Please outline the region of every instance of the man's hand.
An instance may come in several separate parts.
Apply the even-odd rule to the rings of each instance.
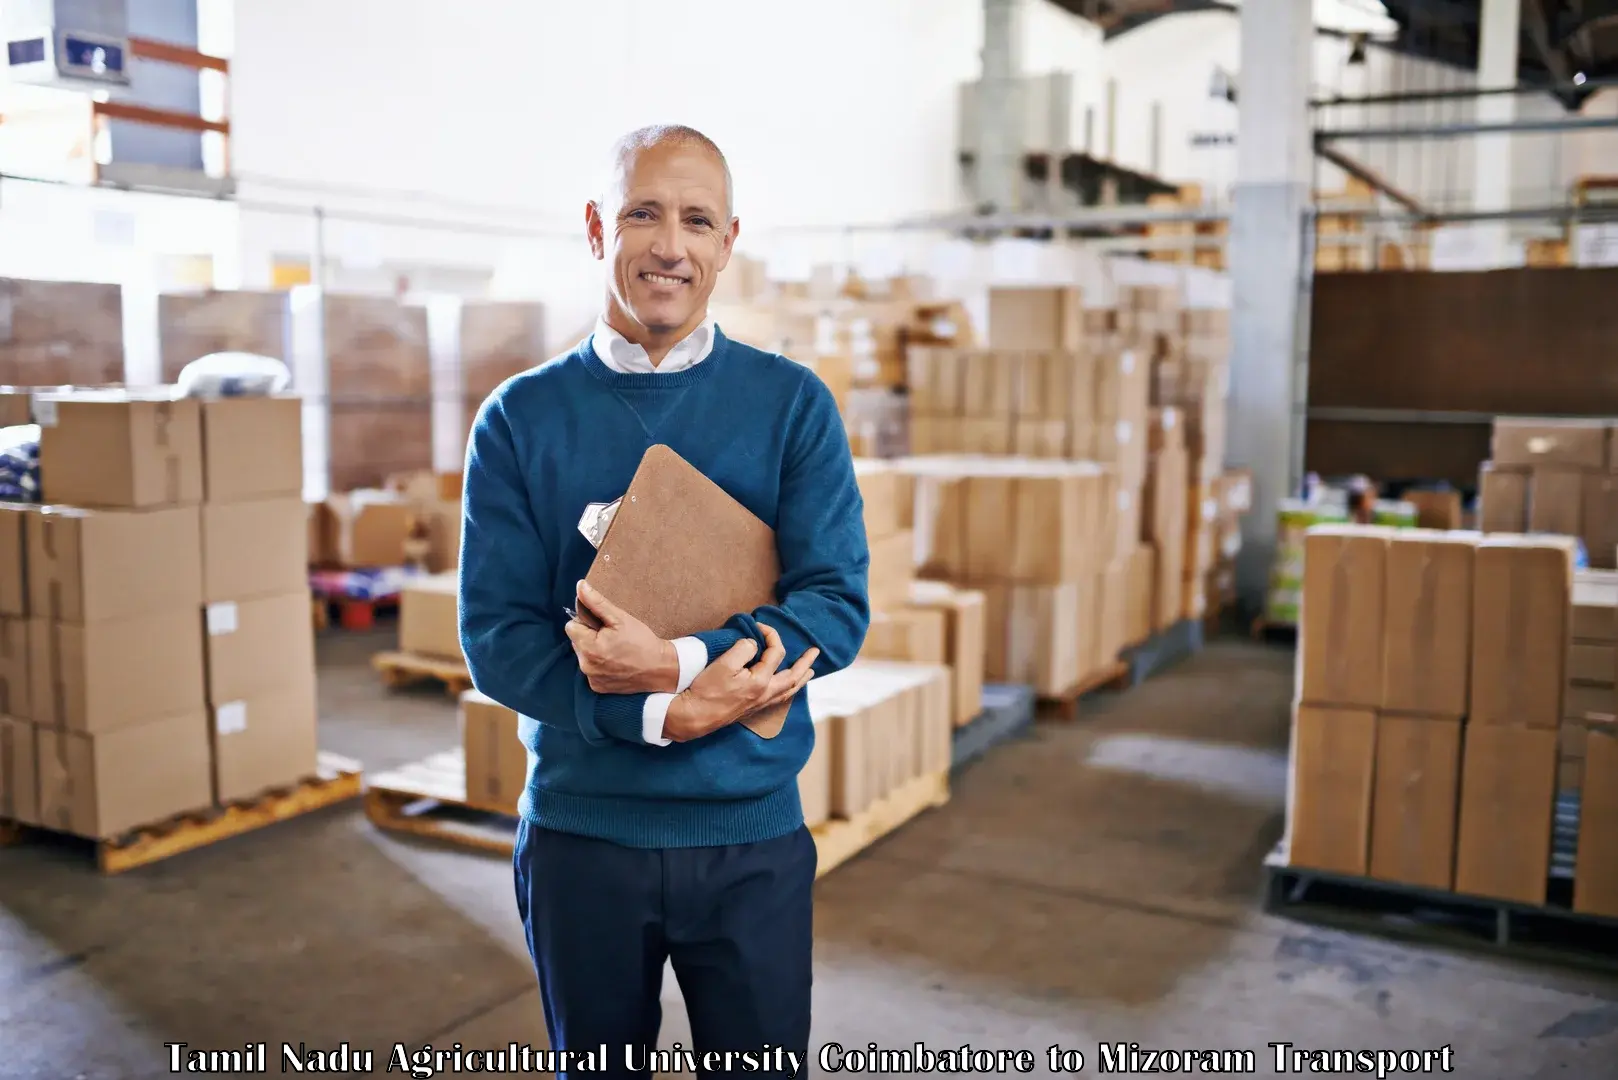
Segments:
[[[756,664],[748,666],[758,649],[751,639],[743,639],[707,667],[687,689],[672,701],[665,717],[664,736],[674,742],[689,742],[769,707],[788,701],[810,681],[819,650],[810,647],[790,669],[779,670],[786,652],[775,629],[759,623],[767,646]]]
[[[579,605],[592,611],[603,625],[595,631],[575,619],[565,624],[565,632],[572,643],[581,669],[593,691],[604,694],[673,693],[678,689],[680,672],[678,652],[672,641],[659,638],[644,623],[619,608],[581,579],[576,590]]]

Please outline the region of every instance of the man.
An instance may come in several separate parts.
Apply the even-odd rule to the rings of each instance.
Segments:
[[[587,242],[607,268],[604,311],[591,336],[565,355],[506,381],[483,405],[471,435],[466,467],[459,605],[462,643],[475,686],[516,712],[531,759],[514,857],[518,907],[538,977],[552,1049],[584,1052],[606,1045],[617,1075],[650,1075],[625,1063],[624,1049],[656,1046],[662,970],[670,959],[687,1005],[696,1050],[768,1055],[760,1075],[776,1075],[783,1048],[805,1064],[809,1037],[815,845],[803,821],[796,780],[815,739],[803,688],[812,676],[842,669],[855,659],[869,624],[867,541],[849,446],[832,394],[808,368],[728,339],[707,315],[708,298],[738,236],[728,165],[713,142],[687,127],[635,131],[618,143],[606,192],[586,208]],[[648,446],[665,443],[775,529],[782,572],[775,603],[672,643],[581,582],[596,552],[577,527],[584,508],[622,496]],[[736,721],[790,698],[782,732],[767,741]],[[603,624],[594,631],[564,613],[582,605]]]

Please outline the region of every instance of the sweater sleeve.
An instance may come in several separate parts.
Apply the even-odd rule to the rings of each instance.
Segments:
[[[473,685],[484,695],[535,721],[579,733],[586,741],[597,744],[613,739],[642,743],[642,720],[647,694],[599,695],[591,690],[563,629],[565,614],[548,609],[557,567],[533,518],[527,490],[512,439],[503,395],[495,395],[485,405],[474,424],[469,443],[463,493],[463,531],[459,569],[459,634]]]
[[[777,630],[786,651],[783,667],[792,665],[811,646],[820,650],[813,671],[820,677],[851,665],[864,642],[870,623],[868,580],[870,557],[864,522],[864,504],[856,479],[848,438],[830,390],[821,379],[807,372],[789,421],[775,532],[781,567],[776,603],[732,616],[722,628],[697,635],[707,647],[709,663],[746,636],[764,646],[759,621]]]

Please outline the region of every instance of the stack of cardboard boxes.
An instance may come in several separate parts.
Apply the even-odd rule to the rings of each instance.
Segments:
[[[1202,507],[1190,505],[1197,489],[1188,484],[1189,462],[1185,444],[1183,418],[1178,408],[1154,408],[1148,430],[1150,461],[1143,496],[1141,539],[1153,551],[1152,629],[1160,629],[1180,619],[1185,606],[1188,546],[1187,537],[1198,535],[1189,523],[1202,521]]]
[[[1558,419],[1499,417],[1494,422],[1491,460],[1484,465],[1480,479],[1479,527],[1486,532],[1559,534],[1581,539],[1590,567],[1610,569],[1618,565],[1618,454],[1614,453],[1610,421],[1601,419]]]
[[[1567,539],[1325,524],[1307,534],[1289,814],[1289,847],[1291,864],[1528,904],[1546,903],[1556,802],[1559,731],[1563,726],[1571,633],[1574,547]],[[1601,851],[1618,819],[1595,820],[1589,851]]]
[[[10,791],[23,791],[31,770],[34,795],[9,801],[14,819],[88,837],[109,837],[186,812],[245,799],[314,774],[317,754],[313,639],[306,582],[300,403],[293,398],[188,400],[161,393],[71,391],[36,395],[32,412],[41,429],[39,463],[44,504],[8,504],[0,514],[0,567],[11,583],[0,591],[10,620],[27,615],[26,656],[14,621],[4,627],[8,719]]]
[[[1568,651],[1561,731],[1561,761],[1558,786],[1561,790],[1577,791],[1581,785],[1590,730],[1608,730],[1618,719],[1618,690],[1614,690],[1618,674],[1618,572],[1585,570],[1575,574],[1571,623],[1572,640]]]

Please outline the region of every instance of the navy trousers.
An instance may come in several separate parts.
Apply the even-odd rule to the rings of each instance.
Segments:
[[[615,1076],[650,1078],[651,1072],[630,1072],[625,1063],[625,1046],[656,1049],[662,1015],[660,1000],[665,961],[671,961],[686,1004],[695,1051],[759,1052],[780,1047],[798,1054],[808,1072],[812,969],[812,891],[818,859],[812,835],[804,826],[784,837],[746,845],[646,850],[549,830],[520,821],[513,860],[518,908],[536,970],[552,1050],[591,1050],[606,1044]],[[786,1074],[753,1072],[754,1077]]]

